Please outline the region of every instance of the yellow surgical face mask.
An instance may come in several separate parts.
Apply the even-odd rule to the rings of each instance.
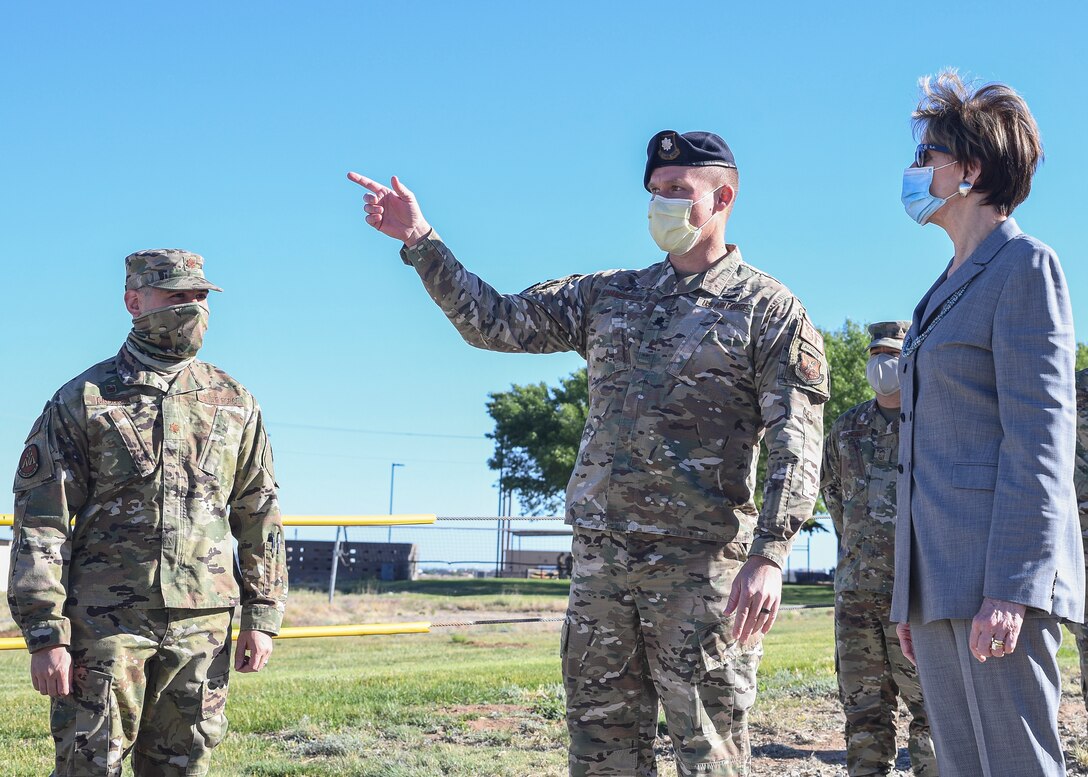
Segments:
[[[665,198],[655,194],[651,199],[648,212],[650,234],[658,247],[672,255],[683,255],[692,249],[701,235],[702,229],[713,217],[713,213],[702,225],[695,227],[690,222],[691,211],[696,204],[715,194],[722,187],[718,187],[697,200]]]

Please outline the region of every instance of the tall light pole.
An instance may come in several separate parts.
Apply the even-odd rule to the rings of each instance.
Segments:
[[[405,465],[401,463],[392,463],[391,466],[390,485],[389,498],[389,515],[393,515],[393,508],[395,476],[395,471],[397,467],[404,467]],[[392,528],[391,524],[388,528],[387,543],[391,543]]]

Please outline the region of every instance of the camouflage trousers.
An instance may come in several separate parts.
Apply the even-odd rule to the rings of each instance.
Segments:
[[[1086,708],[1088,708],[1088,631],[1084,624],[1070,623],[1065,624],[1075,637],[1079,655],[1081,679],[1081,689]]]
[[[65,611],[72,624],[71,652],[74,666],[74,689],[69,696],[52,700],[50,724],[57,751],[54,777],[120,777],[122,759],[132,750],[132,770],[134,777],[202,777],[208,774],[210,753],[226,733],[225,707],[230,663],[231,609],[194,610],[93,607],[70,607]]]
[[[574,562],[569,603],[562,639],[562,661],[570,738],[569,769],[570,776],[656,777],[655,745],[660,700],[669,735],[675,747],[677,774],[728,777],[748,775],[750,757],[746,716],[755,699],[757,669],[762,652],[761,642],[744,648],[731,638],[732,619],[723,615],[733,579],[745,559],[745,546],[652,535],[593,530],[575,527],[572,551]]]
[[[935,777],[938,771],[920,684],[916,670],[903,655],[893,623],[889,621],[891,595],[864,591],[845,591],[837,593],[835,609],[836,662],[840,694],[846,719],[845,731],[848,774],[852,777],[889,774],[893,769],[897,754],[896,737],[896,720],[898,716],[898,696],[902,697],[912,717],[909,727],[908,749],[914,774]]]

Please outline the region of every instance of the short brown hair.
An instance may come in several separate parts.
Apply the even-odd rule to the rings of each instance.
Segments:
[[[947,146],[960,164],[977,163],[981,171],[973,189],[985,195],[982,204],[995,206],[1001,214],[1007,216],[1029,195],[1033,175],[1043,157],[1039,128],[1024,99],[1009,86],[997,83],[987,84],[978,88],[964,83],[955,70],[943,70],[934,77],[924,76],[919,83],[922,95],[912,116],[915,134],[921,140]]]

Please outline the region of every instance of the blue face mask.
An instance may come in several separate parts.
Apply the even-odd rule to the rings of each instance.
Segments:
[[[901,200],[908,215],[919,224],[924,225],[930,220],[931,216],[947,202],[947,198],[943,199],[932,195],[930,191],[935,170],[955,164],[951,162],[938,168],[930,167],[911,167],[904,170]]]

